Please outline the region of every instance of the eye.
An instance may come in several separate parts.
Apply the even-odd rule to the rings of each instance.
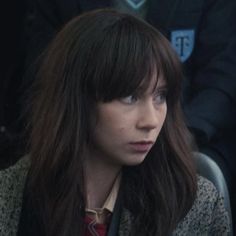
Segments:
[[[154,94],[154,98],[153,99],[155,104],[160,105],[165,103],[167,98],[167,90],[162,90],[164,91],[158,91]]]
[[[121,102],[125,104],[133,104],[137,102],[138,98],[138,97],[134,95],[131,95],[120,99]]]

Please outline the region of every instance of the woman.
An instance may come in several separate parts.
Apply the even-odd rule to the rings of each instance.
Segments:
[[[189,134],[183,121],[179,101],[182,77],[179,61],[165,38],[155,29],[146,23],[131,16],[110,10],[99,10],[82,15],[69,22],[53,41],[43,57],[43,62],[39,72],[32,109],[30,160],[26,157],[15,166],[1,173],[3,192],[11,192],[11,199],[6,201],[4,207],[8,204],[11,214],[5,214],[2,229],[8,225],[5,234],[32,235],[160,235],[203,235],[208,233],[212,235],[226,235],[228,230],[228,218],[220,197],[213,185],[202,177],[197,177],[192,160],[191,148],[189,144]],[[24,190],[23,201],[21,195]]]

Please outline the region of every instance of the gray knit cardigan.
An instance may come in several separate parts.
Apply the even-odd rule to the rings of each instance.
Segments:
[[[222,197],[219,194],[213,184],[204,178],[199,176],[198,179],[198,190],[196,199],[191,209],[182,222],[179,223],[175,231],[173,232],[173,236],[203,236],[207,235],[216,236],[224,236],[228,235],[229,229],[229,218],[224,206]],[[21,209],[24,186],[30,163],[27,157],[17,162],[15,165],[7,169],[0,171],[0,236],[16,236]],[[132,222],[132,217],[129,211],[124,209],[121,217],[119,231],[119,236],[128,236],[129,234]]]

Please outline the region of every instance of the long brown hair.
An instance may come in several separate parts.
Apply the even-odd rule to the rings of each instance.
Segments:
[[[156,143],[142,164],[134,167],[124,167],[122,186],[124,190],[124,207],[130,210],[134,217],[133,235],[169,235],[174,229],[179,221],[186,215],[193,203],[196,193],[196,174],[191,158],[191,149],[188,142],[189,134],[182,117],[180,102],[182,75],[180,63],[169,43],[158,31],[143,21],[132,16],[111,10],[98,10],[81,15],[69,22],[55,38],[46,51],[37,77],[36,90],[32,104],[31,141],[30,151],[32,162],[29,174],[29,182],[28,187],[32,204],[38,212],[38,217],[41,224],[42,235],[55,236],[83,235],[83,221],[85,205],[83,162],[83,154],[84,148],[88,143],[95,127],[91,121],[96,114],[96,105],[98,101],[108,102],[131,94],[150,78],[154,70],[163,74],[168,86],[167,103],[168,110],[165,123]]]

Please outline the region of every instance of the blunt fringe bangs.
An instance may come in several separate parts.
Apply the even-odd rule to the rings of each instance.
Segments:
[[[155,28],[145,22],[127,14],[117,14],[117,12],[108,10],[97,11],[97,14],[89,13],[79,16],[70,22],[58,36],[59,39],[66,35],[71,35],[69,39],[67,37],[64,43],[72,46],[68,49],[72,60],[64,62],[66,67],[70,65],[66,70],[69,76],[76,77],[74,79],[79,85],[78,89],[89,96],[93,101],[110,101],[114,99],[124,97],[133,93],[142,86],[143,91],[147,88],[149,81],[154,74],[158,76],[162,74],[167,83],[169,91],[178,95],[180,91],[179,84],[179,79],[181,78],[180,71],[176,71],[179,66],[179,61],[174,51],[170,49],[170,45],[167,39],[162,36]],[[60,44],[56,50],[60,50]]]

